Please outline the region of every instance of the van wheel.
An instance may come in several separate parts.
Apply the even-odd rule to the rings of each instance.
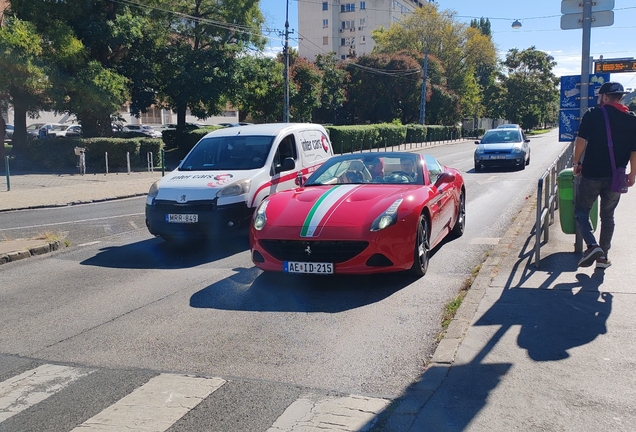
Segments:
[[[429,261],[430,247],[428,228],[428,221],[424,215],[420,215],[417,227],[417,231],[414,248],[414,261],[411,269],[411,273],[418,277],[421,277],[425,275],[428,268]]]

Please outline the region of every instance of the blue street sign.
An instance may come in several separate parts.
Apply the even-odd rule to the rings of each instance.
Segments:
[[[580,85],[580,75],[575,75],[571,76],[561,76],[560,101],[559,126],[559,141],[572,141],[576,136],[580,122],[580,102],[581,98]],[[610,74],[606,73],[598,73],[589,75],[588,98],[588,108],[596,106],[598,92],[602,84],[610,80]]]

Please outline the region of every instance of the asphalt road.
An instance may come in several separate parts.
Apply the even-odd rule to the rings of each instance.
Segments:
[[[212,243],[190,248],[174,249],[148,234],[143,223],[143,198],[57,209],[39,210],[0,214],[0,235],[22,235],[46,231],[66,233],[72,246],[57,253],[3,265],[0,273],[0,354],[0,377],[17,362],[59,362],[98,370],[113,380],[103,378],[104,391],[116,401],[120,386],[128,379],[143,380],[146,375],[167,372],[223,377],[233,382],[232,392],[222,402],[225,410],[216,405],[198,421],[224,424],[228,410],[245,421],[234,430],[264,430],[254,422],[276,417],[282,406],[306,388],[320,394],[355,394],[394,399],[417,378],[436,347],[442,311],[513,222],[519,210],[536,189],[538,179],[562,150],[555,131],[531,139],[532,163],[524,170],[473,171],[474,143],[452,144],[426,150],[445,164],[463,171],[467,187],[467,225],[464,237],[443,244],[435,250],[426,277],[418,279],[399,274],[368,277],[318,277],[260,273],[251,263],[246,238],[231,244]],[[263,414],[247,420],[240,415],[244,400],[253,400]]]

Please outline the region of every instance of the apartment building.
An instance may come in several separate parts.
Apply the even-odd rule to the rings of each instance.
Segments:
[[[406,14],[412,13],[415,9],[432,0],[367,0],[363,1],[345,0],[298,0],[298,22],[299,56],[304,57],[311,61],[315,60],[316,55],[332,52],[337,53],[338,58],[342,60],[370,53],[374,47],[374,43],[371,37],[371,31],[381,26],[387,28],[393,23],[399,21]]]

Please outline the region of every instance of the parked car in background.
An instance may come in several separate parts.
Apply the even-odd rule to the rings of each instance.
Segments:
[[[54,128],[59,127],[64,125],[57,123],[34,123],[26,127],[27,137],[31,139],[42,137],[48,137],[50,131]]]
[[[69,137],[79,137],[83,136],[83,134],[82,129],[80,125],[70,125],[66,131],[66,136]]]
[[[123,127],[122,132],[134,132],[141,133],[150,137],[155,138],[162,138],[161,132],[154,129],[148,125],[132,124],[128,124]]]
[[[6,124],[5,127],[5,134],[4,139],[7,140],[11,140],[13,136],[14,128],[14,126],[9,124]]]
[[[520,128],[498,128],[486,131],[481,140],[475,142],[478,146],[474,153],[474,168],[476,172],[481,171],[483,167],[491,167],[514,166],[524,169],[530,162],[530,151],[529,142],[524,133]]]

